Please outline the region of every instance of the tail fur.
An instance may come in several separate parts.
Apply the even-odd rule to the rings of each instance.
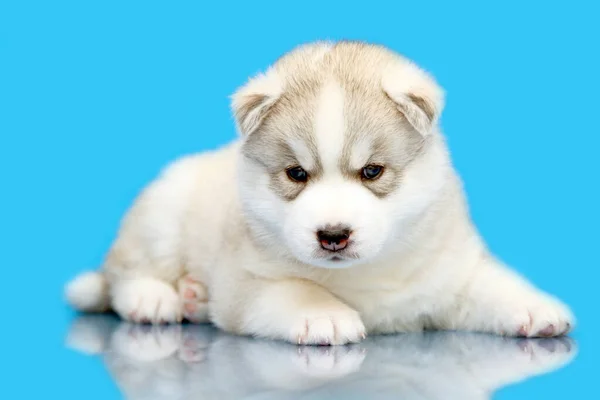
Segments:
[[[76,277],[66,285],[65,290],[66,299],[71,306],[80,311],[85,312],[94,312],[98,313],[108,311],[110,304],[109,290],[107,280],[103,273],[99,271],[89,271],[81,274]]]

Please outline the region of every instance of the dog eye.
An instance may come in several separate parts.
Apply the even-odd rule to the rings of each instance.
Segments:
[[[287,176],[293,181],[298,182],[306,182],[308,179],[308,174],[302,167],[298,166],[295,167],[287,168],[286,172]]]
[[[382,166],[376,165],[368,165],[362,169],[362,176],[364,179],[371,180],[378,178],[382,173],[384,168]]]

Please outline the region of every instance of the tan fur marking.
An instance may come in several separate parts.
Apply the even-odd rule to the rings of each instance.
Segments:
[[[412,94],[407,94],[408,98],[418,107],[426,114],[430,121],[433,121],[433,119],[435,115],[435,111],[429,102],[422,98],[422,97]]]
[[[242,103],[236,111],[235,116],[240,122],[240,124],[244,133],[249,133],[249,127],[255,125],[259,126],[272,108],[274,104],[267,106],[260,110],[261,105],[268,101],[268,96],[259,94],[253,94],[247,96],[244,103]],[[252,117],[252,121],[248,119],[252,116],[252,111],[259,109],[258,115]]]
[[[383,66],[400,63],[398,56],[378,46],[356,41],[342,41],[331,45],[317,43],[298,52],[292,51],[279,58],[272,68],[282,81],[281,94],[277,100],[263,115],[257,134],[246,143],[244,153],[264,165],[271,177],[271,189],[288,201],[294,200],[306,186],[321,176],[323,172],[317,149],[313,124],[320,91],[325,83],[334,80],[341,86],[345,96],[344,114],[345,118],[344,141],[339,167],[346,178],[359,181],[378,197],[385,197],[399,187],[403,169],[423,150],[423,138],[411,125],[394,100],[382,88]],[[301,184],[289,181],[285,175],[285,168],[298,163],[296,155],[288,144],[292,139],[302,141],[310,152],[315,166],[309,171],[309,183]],[[370,163],[385,166],[385,172],[379,179],[372,181],[362,181],[360,177],[361,168]],[[432,120],[435,112],[433,105],[417,94],[410,92],[405,95]],[[352,165],[354,146],[358,141],[370,147],[370,153],[362,165]],[[248,103],[249,108],[259,106],[264,99],[258,98]]]

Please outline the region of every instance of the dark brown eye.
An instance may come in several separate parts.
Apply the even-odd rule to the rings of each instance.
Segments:
[[[286,172],[287,176],[293,181],[298,182],[306,182],[308,179],[308,174],[302,167],[298,166],[295,167],[287,168]]]
[[[368,165],[362,169],[362,177],[367,180],[372,180],[377,178],[382,174],[384,169],[382,166],[376,165]]]

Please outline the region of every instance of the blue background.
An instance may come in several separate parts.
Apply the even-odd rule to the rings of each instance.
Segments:
[[[563,298],[574,309],[580,325],[574,335],[581,349],[576,361],[565,369],[500,391],[496,398],[558,398],[593,391],[598,358],[598,229],[600,225],[598,185],[600,133],[597,120],[600,88],[598,42],[600,35],[597,1],[511,1],[493,2],[437,1],[300,2],[100,1],[1,1],[0,8],[0,218],[3,315],[1,329],[4,390],[19,398],[55,394],[63,398],[115,398],[119,393],[98,359],[85,357],[63,348],[64,337],[75,314],[63,303],[62,286],[82,269],[99,265],[115,234],[120,219],[138,191],[167,163],[182,154],[214,148],[236,137],[227,99],[240,83],[298,44],[317,39],[360,39],[384,44],[408,56],[434,74],[447,93],[447,106],[441,120],[457,167],[466,184],[473,217],[493,251],[541,287]]]

